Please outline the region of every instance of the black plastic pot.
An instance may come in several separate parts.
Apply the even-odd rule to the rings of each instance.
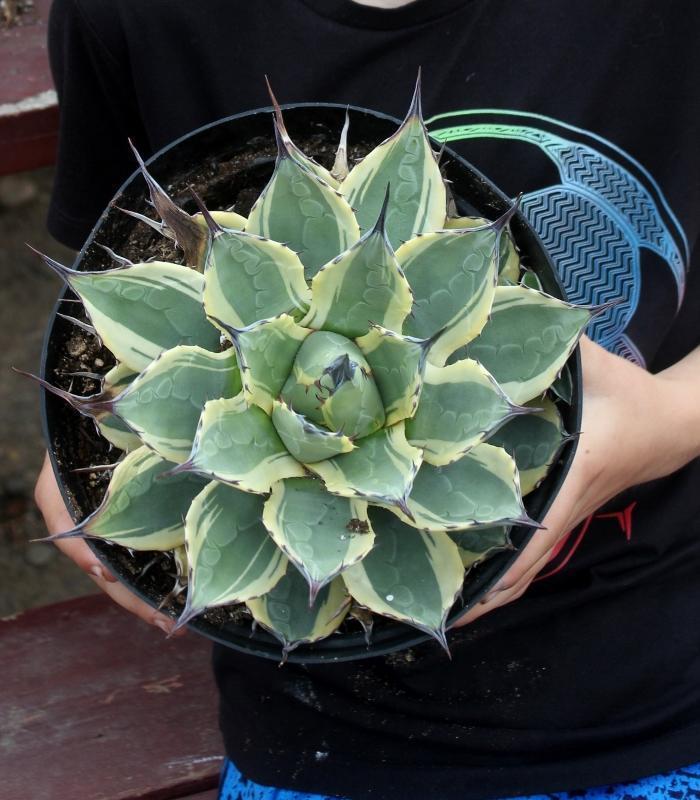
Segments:
[[[269,108],[233,116],[196,130],[160,151],[148,163],[150,171],[180,204],[193,211],[187,187],[193,183],[210,208],[227,207],[237,199],[237,211],[260,192],[273,170],[275,147]],[[64,498],[76,522],[95,509],[97,501],[94,480],[73,469],[101,463],[107,448],[97,440],[91,423],[52,395],[44,392],[42,407],[44,430],[53,466]],[[123,185],[99,220],[77,258],[75,268],[96,270],[112,266],[96,243],[105,244],[121,254],[137,228],[146,231],[146,226],[121,213],[115,206],[148,213],[145,183],[137,171]],[[312,663],[366,658],[408,648],[430,638],[410,626],[384,621],[375,628],[369,648],[362,632],[334,635],[313,645],[301,645],[289,654],[289,661]],[[460,213],[495,218],[508,208],[511,201],[470,164],[448,149],[443,158]],[[303,104],[284,108],[290,135],[312,155],[334,150],[347,108],[332,104]],[[242,624],[215,612],[198,617],[189,627],[227,646],[254,655],[280,660],[281,643],[260,628],[251,635],[250,623]],[[532,528],[515,528],[510,535],[517,550],[499,553],[473,569],[464,587],[463,605],[457,604],[449,617],[453,622],[475,604],[508,569],[533,534]],[[76,329],[56,312],[74,314],[80,306],[70,301],[73,295],[66,289],[57,303],[46,332],[41,367],[42,377],[56,384],[68,340]],[[564,290],[538,237],[520,212],[516,214],[510,226],[525,264],[538,274],[546,292],[565,300]],[[124,550],[99,541],[89,540],[90,547],[129,588],[154,607],[163,599],[163,592],[129,564]],[[367,151],[395,131],[398,121],[381,113],[350,107],[350,137]],[[564,480],[574,454],[575,443],[569,442],[543,484],[525,499],[530,517],[541,521]],[[580,362],[577,350],[570,360],[574,381],[573,403],[560,407],[568,431],[579,431],[581,404]],[[95,439],[91,461],[84,464],[85,437]],[[152,233],[153,245],[161,237]]]

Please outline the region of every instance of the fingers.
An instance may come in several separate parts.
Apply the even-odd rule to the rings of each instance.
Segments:
[[[165,615],[156,611],[122,584],[118,582],[108,582],[101,578],[90,575],[98,587],[108,595],[115,602],[127,611],[133,614],[149,624],[157,627],[167,634],[171,634],[176,621]],[[186,633],[184,628],[177,631],[174,635],[179,636]]]
[[[489,592],[462,618],[451,627],[457,628],[469,624],[483,615],[518,599],[524,594],[536,576],[547,563],[551,552],[547,551],[538,558],[535,562],[530,564],[529,568],[513,583],[506,583],[505,578]]]
[[[453,627],[460,627],[468,624],[487,613],[520,598],[525,592],[536,576],[548,563],[555,545],[566,532],[566,528],[561,527],[557,512],[553,509],[554,513],[549,512],[544,524],[549,523],[549,527],[536,531],[514,564],[486,595],[462,618]]]
[[[118,580],[99,560],[83,539],[73,538],[57,540],[54,544],[93,580],[97,586],[114,600],[120,606],[149,624],[155,625],[170,635],[175,623],[173,619],[153,609],[123,585]],[[47,453],[35,487],[35,501],[44,518],[49,533],[54,534],[70,530],[75,525],[66,508],[57,483]],[[186,630],[182,629],[176,635],[184,634]]]
[[[77,566],[91,577],[99,578],[109,582],[116,582],[117,578],[102,564],[83,539],[64,539],[54,543],[62,553],[72,560]]]
[[[54,475],[47,453],[35,486],[35,501],[44,519],[47,528],[50,534],[54,534],[64,532],[73,528],[74,523],[67,510]],[[92,577],[97,577],[113,582],[117,580],[90,549],[84,541],[79,539],[64,539],[55,543],[62,552],[72,560],[85,572]]]

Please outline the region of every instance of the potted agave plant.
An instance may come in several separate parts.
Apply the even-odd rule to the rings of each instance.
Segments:
[[[387,117],[358,110],[348,112],[365,143],[363,159],[348,164],[348,116],[333,165],[321,166],[291,140],[276,101],[273,122],[277,156],[269,158],[268,113],[241,115],[188,136],[140,167],[157,219],[144,207],[138,176],[132,176],[96,227],[73,270],[45,258],[68,286],[73,318],[58,314],[51,325],[43,368],[49,443],[64,493],[79,522],[61,537],[82,536],[139,593],[218,641],[272,658],[314,661],[363,657],[433,637],[447,649],[446,629],[503,573],[538,523],[567,469],[565,422],[576,425],[578,381],[566,365],[592,312],[566,303],[540,243],[513,204],[456,155],[449,155],[450,189],[421,117],[419,83],[407,115],[396,131]],[[210,189],[205,173],[164,180],[218,142],[233,142],[237,171],[227,185],[268,181],[245,215],[229,208],[232,194]],[[313,149],[321,125],[331,129],[345,108],[314,105],[285,111]],[[75,325],[92,341],[104,371],[85,372],[85,362],[66,359],[66,344]],[[102,438],[92,451],[72,445],[76,431],[94,423]],[[100,473],[100,457],[124,453]],[[466,195],[472,215],[457,216]],[[69,392],[69,379],[92,392]],[[127,216],[116,207],[131,202]]]

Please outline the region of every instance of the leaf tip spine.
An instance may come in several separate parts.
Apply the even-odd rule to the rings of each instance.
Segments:
[[[11,369],[15,372],[36,382],[43,388],[58,397],[64,400],[76,410],[82,414],[88,416],[96,416],[101,412],[113,412],[114,402],[110,399],[103,399],[98,395],[92,397],[84,397],[77,395],[71,393],[58,387],[54,386],[44,379],[27,371],[12,366]]]
[[[283,126],[281,130],[280,127],[276,118],[277,117],[273,117],[273,125],[277,149],[277,160],[292,159],[292,155],[289,146],[291,142],[288,136],[285,136],[286,131]],[[303,169],[302,165],[297,165],[302,169]]]
[[[155,479],[157,481],[166,480],[172,477],[186,473],[195,471],[194,468],[194,459],[190,458],[183,462],[174,466],[170,469],[158,474]]]
[[[220,236],[224,233],[224,228],[214,220],[209,210],[202,199],[196,191],[193,186],[189,185],[188,189],[204,219],[213,238],[216,238]]]
[[[84,529],[83,522],[73,529],[44,537],[29,540],[30,543],[49,542],[55,542],[63,539],[74,538],[86,538],[89,534]]]
[[[307,581],[309,589],[309,609],[312,609],[316,601],[318,594],[325,584],[326,582],[314,580],[310,575],[306,574],[304,576]]]
[[[530,414],[534,414],[543,412],[544,408],[531,406],[527,406],[511,403],[509,405],[509,417],[521,416]]]
[[[366,235],[366,238],[374,234],[380,234],[387,242],[386,227],[387,210],[390,196],[391,184],[387,182],[384,198],[376,221],[373,227]]]
[[[96,330],[93,326],[78,319],[69,315],[67,315],[57,311],[56,315],[88,333],[88,334],[99,337]]]
[[[180,616],[175,623],[167,637],[168,638],[172,637],[175,633],[186,626],[191,620],[204,611],[204,608],[199,608],[186,604],[185,608]]]
[[[410,520],[415,523],[415,517],[413,513],[410,509],[408,505],[406,496],[394,501],[394,505]]]
[[[422,66],[419,66],[418,68],[415,86],[412,98],[406,117],[402,123],[402,127],[408,123],[411,119],[418,119],[423,125],[422,104]]]
[[[153,204],[157,206],[155,197],[162,196],[169,199],[166,193],[149,172],[144,161],[130,137],[127,140],[130,148],[137,161],[140,170],[148,186]]]
[[[38,250],[28,243],[25,243],[28,248],[42,259],[46,265],[66,283],[70,283],[70,279],[78,273],[74,270],[69,268],[52,258]]]
[[[517,196],[506,211],[491,224],[492,228],[499,234],[508,226],[515,214],[519,211],[523,196],[522,192],[517,195]]]
[[[134,262],[127,258],[119,255],[106,245],[102,244],[98,242],[93,243],[106,252],[112,260],[123,268],[129,267],[134,265]]]
[[[524,511],[523,511],[522,515],[518,518],[507,520],[507,524],[529,527],[538,530],[547,530],[547,527],[532,518]]]

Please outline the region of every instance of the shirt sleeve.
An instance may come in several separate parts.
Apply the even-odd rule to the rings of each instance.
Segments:
[[[50,233],[59,241],[74,249],[79,249],[117,189],[134,170],[135,162],[128,146],[128,137],[145,153],[148,149],[128,68],[128,53],[122,37],[116,4],[99,0],[54,0],[49,20],[48,41],[50,63],[58,96],[60,116],[56,173],[47,222]]]

